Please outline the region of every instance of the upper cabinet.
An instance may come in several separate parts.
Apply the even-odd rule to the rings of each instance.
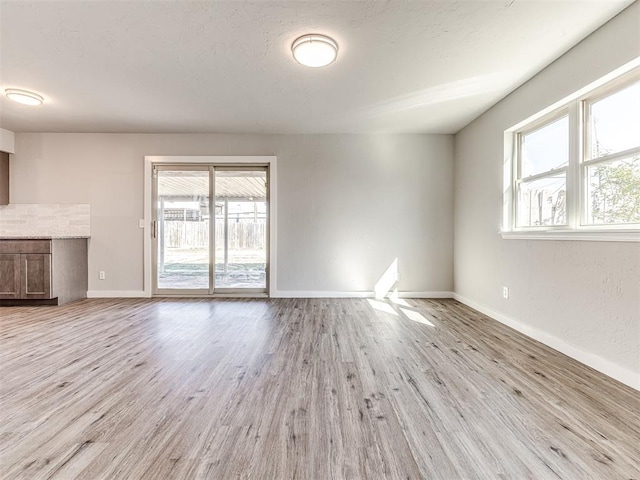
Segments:
[[[4,152],[0,152],[0,205],[9,205],[9,153]]]
[[[15,136],[14,132],[0,128],[0,205],[9,205],[9,154],[15,153]]]

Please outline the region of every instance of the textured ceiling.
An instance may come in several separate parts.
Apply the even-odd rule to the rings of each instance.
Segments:
[[[484,1],[223,1],[4,1],[0,1],[0,88],[23,88],[42,93],[47,103],[34,109],[15,104],[1,96],[0,127],[16,131],[67,132],[147,132],[330,133],[395,132],[454,133],[632,2],[628,1],[526,1],[522,0]],[[341,45],[337,62],[322,69],[308,69],[297,64],[290,55],[290,44],[304,33],[327,33]]]

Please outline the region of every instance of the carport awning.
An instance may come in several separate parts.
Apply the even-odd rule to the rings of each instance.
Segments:
[[[242,172],[236,171],[232,172],[216,172],[215,192],[216,198],[251,199],[257,200],[266,198],[266,177],[264,172],[256,172],[252,171]],[[209,187],[208,176],[201,171],[187,171],[173,172],[166,171],[161,173],[158,183],[158,193],[161,197],[177,199],[187,199],[196,196],[207,197],[209,193]]]

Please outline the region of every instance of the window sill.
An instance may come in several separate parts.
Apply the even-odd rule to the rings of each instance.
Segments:
[[[541,230],[537,231],[501,231],[500,233],[503,239],[512,240],[542,240],[565,241],[592,241],[615,242],[640,242],[640,230],[627,230],[623,231],[619,230]]]

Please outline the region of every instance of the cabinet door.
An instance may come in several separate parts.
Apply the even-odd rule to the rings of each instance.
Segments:
[[[19,298],[21,294],[20,271],[20,254],[0,254],[0,299],[8,299]]]
[[[21,298],[26,299],[51,299],[51,254],[21,254]]]

